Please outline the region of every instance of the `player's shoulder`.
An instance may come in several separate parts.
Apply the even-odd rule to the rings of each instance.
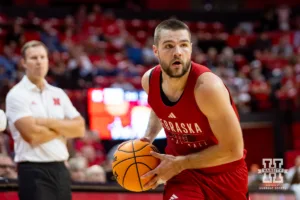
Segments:
[[[201,94],[211,95],[211,94],[222,91],[225,89],[225,86],[221,78],[211,72],[207,72],[200,74],[197,80],[195,89],[197,92],[201,92]]]
[[[151,75],[153,71],[157,66],[155,66],[151,68],[144,73],[141,80],[141,84],[144,90],[148,93],[149,89],[149,82]]]
[[[212,113],[216,112],[215,108],[221,108],[225,105],[230,105],[230,102],[228,97],[229,93],[220,77],[210,72],[206,72],[208,73],[204,73],[198,77],[197,84],[195,88],[195,99],[201,111],[207,115],[210,113]]]
[[[154,69],[158,67],[158,66],[159,65],[155,66],[149,69],[143,74],[142,79],[148,79],[149,81],[149,77],[150,78],[152,73]]]

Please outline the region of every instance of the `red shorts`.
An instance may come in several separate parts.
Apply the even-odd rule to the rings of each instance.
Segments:
[[[224,172],[220,173],[202,173],[198,171],[194,170],[186,170],[174,177],[168,181],[165,187],[164,196],[164,200],[247,200],[248,182],[248,172],[247,167],[245,162],[243,161],[229,171]]]

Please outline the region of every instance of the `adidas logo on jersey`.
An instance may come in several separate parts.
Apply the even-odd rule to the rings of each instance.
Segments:
[[[170,198],[169,200],[172,200],[179,199],[174,193]]]
[[[175,120],[176,116],[171,112],[168,117],[169,118],[174,118]]]

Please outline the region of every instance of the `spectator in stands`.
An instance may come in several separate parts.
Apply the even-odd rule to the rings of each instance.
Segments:
[[[5,79],[0,81],[0,109],[4,110],[5,108],[5,99],[7,94],[10,89],[15,83],[13,80]]]
[[[222,51],[222,53],[220,55],[220,62],[224,65],[226,69],[230,69],[235,71],[237,68],[236,63],[234,59],[234,53],[233,49],[229,47],[225,47]]]
[[[78,153],[81,154],[85,155],[85,156],[88,160],[88,161],[92,163],[88,163],[89,165],[90,166],[94,164],[101,164],[106,158],[106,156],[103,144],[101,142],[101,138],[100,140],[98,132],[89,130],[87,130],[83,138],[75,140],[75,148]]]
[[[114,159],[114,154],[117,149],[120,145],[121,144],[117,144],[112,147],[111,148],[108,152],[106,162],[107,160],[107,167],[106,171],[110,171],[111,169],[112,163]]]
[[[4,155],[8,155],[8,151],[9,147],[8,148],[9,142],[9,140],[7,135],[2,133],[7,127],[7,118],[3,110],[0,109],[0,153]]]
[[[86,158],[87,158],[88,162],[88,166],[97,165],[103,164],[101,163],[105,161],[105,156],[102,152],[98,154],[97,153],[95,149],[92,145],[86,145],[82,147],[80,154]]]
[[[123,73],[119,73],[117,76],[115,82],[109,87],[116,88],[121,88],[125,90],[134,90],[134,87],[130,82],[126,81],[126,78]]]
[[[296,107],[297,103],[296,101],[298,100],[297,97],[298,93],[297,86],[297,82],[296,77],[294,72],[294,68],[292,66],[288,65],[283,70],[283,78],[282,76],[280,87],[276,94],[280,102],[283,109],[287,109],[292,110]]]
[[[93,70],[93,75],[97,77],[98,76],[111,77],[116,76],[119,72],[120,70],[111,63],[106,59],[102,59],[104,60],[98,61],[95,64],[95,68]]]
[[[274,31],[274,30],[278,29],[278,16],[276,14],[274,7],[271,7],[266,9],[261,20],[260,19],[260,24],[258,30],[260,32]]]
[[[297,156],[295,160],[295,166],[289,169],[287,174],[286,175],[286,180],[288,184],[289,182],[290,188],[290,189],[294,191],[296,195],[296,199],[299,200],[300,198],[300,156]]]
[[[64,20],[63,30],[65,30],[70,29],[75,31],[76,27],[76,25],[74,17],[71,15],[67,15]]]
[[[83,4],[81,5],[80,5],[75,15],[75,20],[77,23],[76,22],[77,26],[76,31],[80,32],[82,30],[83,26],[84,23],[87,17],[87,6]]]
[[[114,38],[119,37],[122,31],[120,28],[119,23],[118,25],[117,19],[113,11],[114,10],[105,10],[105,11],[102,16],[102,20],[103,18],[101,25],[103,29],[104,34],[108,36],[109,39],[113,39]],[[125,39],[126,41],[126,38]]]
[[[59,87],[66,88],[70,88],[69,74],[67,70],[67,68],[63,60],[61,59],[54,61],[49,68],[48,77],[50,80],[51,84],[56,86]],[[54,53],[53,55],[55,55]]]
[[[62,46],[58,37],[58,33],[57,32],[52,26],[50,22],[45,22],[43,25],[43,29],[40,34],[41,36],[41,40],[48,48],[50,52],[54,52],[56,51],[63,52],[67,50]]]
[[[112,171],[112,165],[114,158],[114,154],[120,144],[117,144],[115,145],[108,151],[105,163],[103,166],[106,172],[107,177],[107,181],[115,181],[115,178]]]
[[[294,48],[300,47],[300,15],[298,15],[295,20],[295,29],[296,31],[294,33],[294,39],[292,43]]]
[[[207,55],[206,66],[211,69],[216,68],[218,64],[218,53],[216,48],[212,47],[211,46],[208,50]]]
[[[69,61],[67,65],[68,70],[70,70],[71,79],[72,85],[71,89],[82,89],[87,88],[92,86],[92,72],[93,66],[89,58],[83,48],[83,46],[76,46],[75,48],[71,50],[71,53],[72,57]]]
[[[293,52],[293,48],[290,42],[289,35],[285,35],[280,38],[279,44],[272,47],[272,52],[279,58],[290,58],[292,56]]]
[[[252,188],[258,188],[262,182],[262,177],[259,173],[258,175],[259,166],[256,164],[252,164],[250,167],[250,169],[248,177],[248,186]]]
[[[253,45],[254,50],[264,51],[267,50],[271,49],[272,45],[272,42],[269,37],[267,33],[263,32],[264,33],[259,34],[259,38],[255,40],[254,44]]]
[[[249,87],[250,81],[248,77],[247,77],[249,69],[249,67],[248,65],[244,65],[240,70],[237,75],[234,79],[234,83],[233,83],[237,91],[236,90],[236,95],[234,99],[238,108],[240,112],[250,112],[250,108],[249,104],[251,100],[251,96],[249,94]]]
[[[5,41],[7,45],[9,45],[13,43],[16,46],[22,46],[25,41],[24,32],[23,28],[18,20],[15,20],[12,26],[12,27],[7,34],[6,39]]]
[[[291,11],[289,7],[285,5],[282,5],[277,8],[278,24],[279,22],[278,26],[280,30],[285,31],[289,31],[290,29],[290,21]]]
[[[269,108],[270,108],[270,97],[271,89],[265,78],[262,73],[262,67],[260,61],[256,61],[251,63],[251,81],[249,90],[251,97],[251,101],[253,110],[265,110]]]
[[[289,169],[287,175],[286,173],[286,178],[287,182],[291,184],[291,185],[296,184],[300,184],[300,156],[297,156],[295,160],[295,165]]]
[[[88,119],[87,108],[87,93],[80,90],[69,90],[69,94],[71,101],[73,104],[77,109],[80,114],[86,119]]]
[[[79,39],[78,34],[77,36],[74,30],[72,30],[74,29],[69,28],[65,29],[63,33],[62,33],[60,38],[62,46],[66,49],[69,49],[67,50],[74,48],[75,44],[77,43]]]
[[[5,67],[4,66],[0,66],[0,83],[6,80],[9,80],[9,76],[8,75]]]
[[[68,162],[68,167],[70,172],[71,180],[75,182],[85,182],[86,180],[86,174],[85,174],[87,167],[87,159],[85,157],[79,156],[77,157],[70,158],[70,160]]]
[[[14,163],[10,157],[4,154],[0,154],[0,177],[5,178],[13,179],[17,179],[16,167]]]
[[[86,182],[95,183],[106,183],[106,174],[104,170],[101,166],[97,165],[94,165],[92,166],[88,168],[87,167],[86,174]]]
[[[0,68],[3,68],[4,71],[2,71],[1,75],[3,78],[12,79],[14,78],[15,74],[14,74],[16,69],[17,63],[16,58],[13,51],[12,47],[5,45],[3,49],[3,55],[0,55]]]
[[[0,109],[0,132],[4,131],[6,129],[7,125],[7,119],[5,114],[4,111]]]
[[[80,139],[76,139],[74,144],[75,146],[76,154],[84,157],[88,160],[87,161],[88,166],[96,165],[100,165],[105,161],[106,157],[105,151],[98,134],[97,132],[91,131],[86,131],[86,132],[84,137]]]
[[[141,44],[136,41],[133,37],[129,37],[127,40],[127,44],[125,46],[126,56],[127,54],[128,59],[134,63],[135,64],[142,64],[143,62],[143,52],[141,46]]]
[[[154,54],[152,49],[153,41],[153,37],[149,37],[146,42],[145,46],[142,48],[143,64],[147,66],[152,66],[156,64],[158,62],[157,59]]]
[[[92,12],[96,15],[96,20],[98,21],[102,21],[102,17],[103,13],[102,14],[103,11],[101,6],[97,4],[94,4],[92,8]]]
[[[210,67],[208,63],[207,62],[207,57],[205,53],[201,50],[197,48],[195,48],[193,55],[194,60],[193,58],[193,60],[197,63],[204,65],[208,65],[206,66]],[[217,68],[219,66],[216,66],[216,68],[212,68],[212,69],[214,72]]]

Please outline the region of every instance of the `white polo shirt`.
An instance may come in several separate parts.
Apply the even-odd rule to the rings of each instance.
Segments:
[[[75,109],[66,93],[62,89],[49,85],[45,80],[45,87],[42,93],[38,87],[34,85],[25,75],[22,80],[10,90],[6,98],[6,112],[8,119],[8,123],[14,140],[15,162],[27,161],[32,162],[46,162],[63,161],[68,159],[69,155],[65,142],[60,138],[54,139],[33,148],[33,147],[22,138],[19,132],[14,125],[15,122],[21,118],[30,116],[35,117],[65,119],[71,119],[80,116],[79,112]]]

